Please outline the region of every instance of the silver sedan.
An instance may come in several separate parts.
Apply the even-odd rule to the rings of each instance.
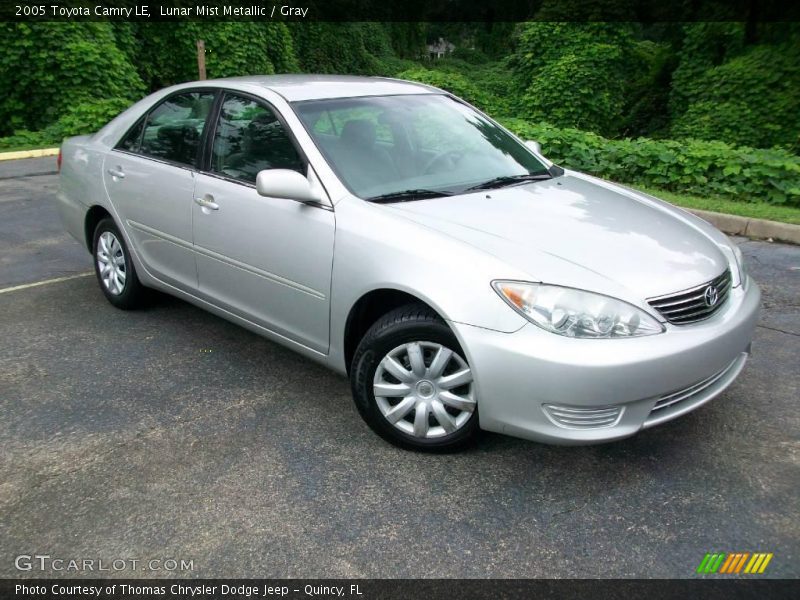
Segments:
[[[66,229],[92,252],[100,288],[112,304],[125,310],[142,305],[150,288],[170,293],[274,340],[350,377],[356,408],[375,433],[404,448],[451,451],[471,441],[481,429],[552,443],[588,443],[619,439],[687,413],[715,397],[734,381],[747,360],[761,294],[744,270],[741,253],[728,238],[701,219],[646,194],[555,165],[542,156],[535,142],[524,142],[463,101],[436,88],[391,79],[317,76],[275,76],[225,79],[184,84],[157,92],[131,107],[94,135],[69,138],[62,146],[59,207]]]

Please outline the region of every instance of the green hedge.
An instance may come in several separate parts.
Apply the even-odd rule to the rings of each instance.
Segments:
[[[108,98],[110,99],[88,100],[67,108],[59,119],[42,130],[38,131],[20,130],[15,131],[13,135],[0,138],[0,149],[7,148],[29,148],[61,145],[63,138],[95,132],[119,114],[130,106],[131,102],[124,98]]]
[[[646,138],[611,140],[595,134],[567,128],[561,129],[545,124],[536,124],[520,119],[503,119],[503,124],[523,139],[536,140],[541,144],[545,155],[558,164],[618,182],[636,184],[699,196],[713,196],[747,202],[766,202],[800,207],[800,157],[780,149],[758,149],[732,146],[723,142],[656,140]]]
[[[145,95],[145,86],[125,53],[117,47],[115,33],[110,23],[100,22],[18,23],[0,23],[0,135],[10,135],[20,130],[41,130],[51,125],[79,104],[100,99],[125,99],[129,104]]]
[[[688,140],[682,141],[641,138],[612,140],[593,133],[569,128],[559,128],[546,124],[535,124],[529,119],[501,118],[510,113],[501,95],[495,95],[462,74],[438,70],[412,69],[398,74],[400,78],[418,81],[447,90],[465,99],[498,118],[520,137],[539,141],[548,157],[564,166],[616,181],[669,190],[680,193],[725,198],[747,202],[766,202],[800,207],[800,157],[781,149],[758,149],[712,141]]]
[[[118,43],[126,52],[138,56],[135,65],[151,92],[176,83],[197,80],[198,74],[196,41],[204,40],[207,77],[211,78],[256,74],[297,71],[298,66],[287,24],[276,22],[243,22],[239,21],[215,22],[185,21],[181,22],[136,23],[135,33],[132,38],[123,27],[126,23],[116,24]]]
[[[431,70],[423,68],[416,68],[403,71],[397,74],[397,78],[418,82],[435,87],[446,90],[483,110],[498,114],[493,109],[497,107],[497,102],[493,95],[476,85],[465,76],[456,72],[437,70]]]
[[[515,51],[510,57],[510,65],[519,88],[515,93],[521,96],[525,116],[536,121],[546,120],[560,127],[573,127],[615,137],[626,131],[633,106],[639,103],[644,92],[652,87],[657,70],[653,63],[657,55],[649,46],[646,52],[634,36],[634,27],[631,23],[575,22],[552,22],[550,12],[545,20],[519,24]],[[549,3],[549,9],[559,11],[561,3]]]
[[[723,141],[759,147],[781,146],[796,152],[800,147],[800,44],[800,23],[760,24],[749,32],[746,23],[718,22],[685,24],[683,41],[678,55],[679,65],[673,73],[670,93],[671,127],[668,137],[675,139],[692,138]]]

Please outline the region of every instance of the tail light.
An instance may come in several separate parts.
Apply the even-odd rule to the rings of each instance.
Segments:
[[[60,172],[62,164],[62,150],[60,147],[59,150],[57,158],[57,170],[60,174]]]

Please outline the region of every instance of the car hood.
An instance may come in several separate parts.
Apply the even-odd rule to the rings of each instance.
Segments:
[[[585,285],[586,289],[604,292],[622,286],[641,299],[680,291],[713,279],[729,265],[718,244],[694,223],[691,216],[673,207],[590,177],[569,172],[564,176],[524,185],[455,196],[385,205],[398,214],[487,252],[529,275],[530,280],[580,287],[580,270],[591,272],[590,281],[609,280],[614,286]],[[570,276],[559,277],[558,262]]]

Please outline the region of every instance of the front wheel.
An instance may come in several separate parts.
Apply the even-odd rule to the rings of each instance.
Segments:
[[[118,308],[125,309],[132,309],[141,306],[145,299],[145,290],[139,281],[135,271],[130,253],[118,228],[112,219],[107,217],[101,220],[96,227],[93,238],[93,251],[96,275],[102,291],[110,303]]]
[[[360,413],[369,426],[384,439],[403,448],[427,451],[451,451],[459,449],[474,440],[478,432],[478,410],[472,371],[454,334],[444,322],[428,308],[420,305],[408,305],[390,312],[372,326],[359,344],[351,367],[351,381],[355,403]]]

